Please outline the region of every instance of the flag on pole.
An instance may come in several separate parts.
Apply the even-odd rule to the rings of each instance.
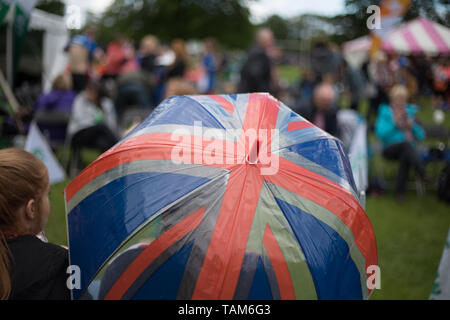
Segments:
[[[411,4],[411,0],[381,0],[379,5],[380,7],[380,13],[381,25],[379,29],[373,29],[371,35],[372,40],[372,44],[370,50],[370,56],[381,48],[382,41],[386,35],[394,26],[400,22],[402,18],[409,8]]]
[[[450,228],[449,231],[444,248],[437,274],[430,297],[431,300],[450,300]]]
[[[33,154],[39,158],[46,166],[49,174],[50,184],[61,182],[65,180],[65,173],[62,167],[55,156],[45,138],[40,131],[37,125],[33,122],[30,126],[29,132],[27,138],[25,145],[25,150]]]
[[[19,59],[23,49],[28,29],[28,26],[32,10],[33,10],[38,0],[16,0],[15,4],[14,19],[14,74],[17,69],[19,61]]]
[[[0,0],[0,25],[2,24],[3,20],[7,15],[7,14],[9,11],[11,5],[14,0]]]

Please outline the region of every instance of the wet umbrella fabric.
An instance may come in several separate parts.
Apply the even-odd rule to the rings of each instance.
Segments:
[[[348,159],[339,141],[313,125],[268,94],[241,94],[236,95],[192,96],[172,97],[162,102],[148,118],[115,146],[102,155],[75,178],[65,190],[71,264],[79,265],[81,272],[81,288],[72,290],[74,299],[367,299],[371,291],[367,287],[367,267],[378,263],[375,237],[370,221],[359,203]]]

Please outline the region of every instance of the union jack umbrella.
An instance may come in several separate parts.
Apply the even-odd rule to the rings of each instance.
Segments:
[[[150,116],[118,143],[92,163],[69,184],[65,191],[71,265],[77,265],[81,272],[80,287],[71,291],[75,299],[367,299],[371,292],[367,285],[369,266],[377,265],[376,239],[371,224],[359,201],[348,159],[339,140],[316,127],[269,94],[253,93],[234,95],[200,95],[172,97],[163,101]]]

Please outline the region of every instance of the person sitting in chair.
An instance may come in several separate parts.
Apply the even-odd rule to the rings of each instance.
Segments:
[[[380,105],[375,127],[376,134],[383,144],[383,156],[389,160],[396,160],[400,161],[396,184],[396,194],[399,200],[404,200],[406,185],[410,168],[414,168],[416,172],[423,181],[425,178],[425,169],[416,147],[416,143],[425,138],[425,132],[416,120],[415,115],[417,111],[417,107],[407,103],[408,99],[408,91],[404,85],[395,85],[391,90],[389,95],[390,101],[389,105],[385,104]]]
[[[52,89],[50,92],[41,94],[34,105],[35,119],[40,129],[44,134],[48,132],[48,137],[50,141],[61,142],[65,141],[66,132],[74,100],[76,96],[76,92],[72,90],[72,81],[70,75],[66,73],[63,73],[56,76],[52,84]]]
[[[92,80],[88,84],[85,90],[78,94],[74,102],[72,111],[68,127],[68,134],[71,140],[71,145],[74,149],[85,147],[97,149],[103,153],[110,148],[118,141],[117,132],[117,119],[112,101],[104,95],[104,91],[98,81]]]

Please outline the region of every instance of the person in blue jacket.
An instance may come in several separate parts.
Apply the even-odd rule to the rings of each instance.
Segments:
[[[394,85],[390,92],[390,101],[389,105],[385,104],[380,105],[379,111],[375,125],[375,131],[377,136],[381,141],[383,145],[383,155],[387,160],[400,160],[396,184],[396,193],[399,199],[403,199],[405,195],[406,184],[411,166],[423,181],[425,178],[425,168],[419,155],[417,148],[417,142],[425,138],[425,132],[416,119],[415,115],[418,110],[417,106],[408,104],[408,91],[404,85]]]

